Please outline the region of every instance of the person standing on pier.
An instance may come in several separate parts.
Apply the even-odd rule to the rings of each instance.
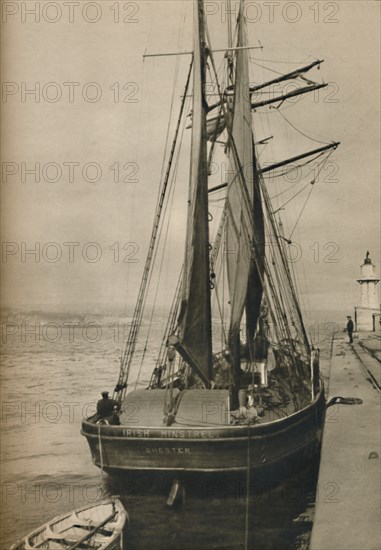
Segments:
[[[348,321],[347,324],[347,331],[349,339],[349,343],[352,344],[353,342],[353,330],[354,326],[351,316],[347,316]]]

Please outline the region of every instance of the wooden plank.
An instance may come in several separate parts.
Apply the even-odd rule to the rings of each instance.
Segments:
[[[114,518],[117,512],[115,509],[110,515],[106,517],[103,521],[82,537],[74,544],[69,547],[68,550],[73,550],[79,547],[82,543],[86,541],[92,536],[98,532],[100,528],[107,524],[110,520]]]

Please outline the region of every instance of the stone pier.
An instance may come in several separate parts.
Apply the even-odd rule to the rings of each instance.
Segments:
[[[310,550],[379,550],[381,545],[380,445],[381,437],[380,377],[381,343],[380,334],[360,333],[353,346],[347,343],[347,337],[336,335],[333,345],[328,392],[328,401],[334,397],[357,398],[362,400],[362,404],[349,404],[337,403],[327,408],[326,420],[324,430],[318,484],[319,489],[316,503]]]

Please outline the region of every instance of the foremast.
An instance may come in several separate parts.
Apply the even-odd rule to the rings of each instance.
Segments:
[[[177,338],[174,343],[177,350],[188,364],[198,375],[206,386],[210,386],[212,374],[211,299],[211,291],[209,261],[208,193],[206,116],[208,108],[205,97],[206,65],[207,50],[205,42],[204,11],[202,0],[194,0],[194,42],[193,95],[191,151],[186,241],[181,304],[178,322]]]

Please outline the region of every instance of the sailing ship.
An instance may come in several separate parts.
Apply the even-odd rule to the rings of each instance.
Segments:
[[[230,24],[228,45],[225,52],[227,86],[217,84],[218,98],[212,104],[206,91],[207,71],[219,83],[215,55],[206,25],[203,0],[194,0],[194,47],[167,167],[159,192],[152,233],[138,297],[113,397],[117,405],[115,411],[106,418],[96,414],[82,421],[82,434],[87,438],[94,464],[110,473],[145,472],[220,473],[253,471],[256,479],[279,481],[309,464],[319,452],[325,412],[324,388],[319,375],[319,352],[311,343],[303,321],[294,274],[287,258],[287,239],[272,204],[265,179],[266,174],[307,159],[325,159],[340,144],[335,141],[263,168],[258,161],[260,145],[267,141],[255,142],[252,112],[268,104],[280,105],[288,98],[318,89],[326,85],[306,79],[305,73],[322,64],[320,60],[261,84],[250,85],[248,58],[251,47],[247,45],[243,1],[241,0],[234,33]],[[174,158],[181,126],[187,114],[185,104],[190,95],[192,99],[191,115],[190,166],[184,260],[150,381],[143,390],[132,385],[131,374],[137,363],[137,344],[160,239],[163,213],[169,204],[168,189],[176,174]],[[281,96],[255,100],[257,90],[291,79],[299,79],[303,86]],[[211,163],[219,145],[228,161],[227,181],[210,186]],[[212,241],[210,206],[218,193],[222,213]],[[220,330],[217,338],[214,329],[218,320]]]

